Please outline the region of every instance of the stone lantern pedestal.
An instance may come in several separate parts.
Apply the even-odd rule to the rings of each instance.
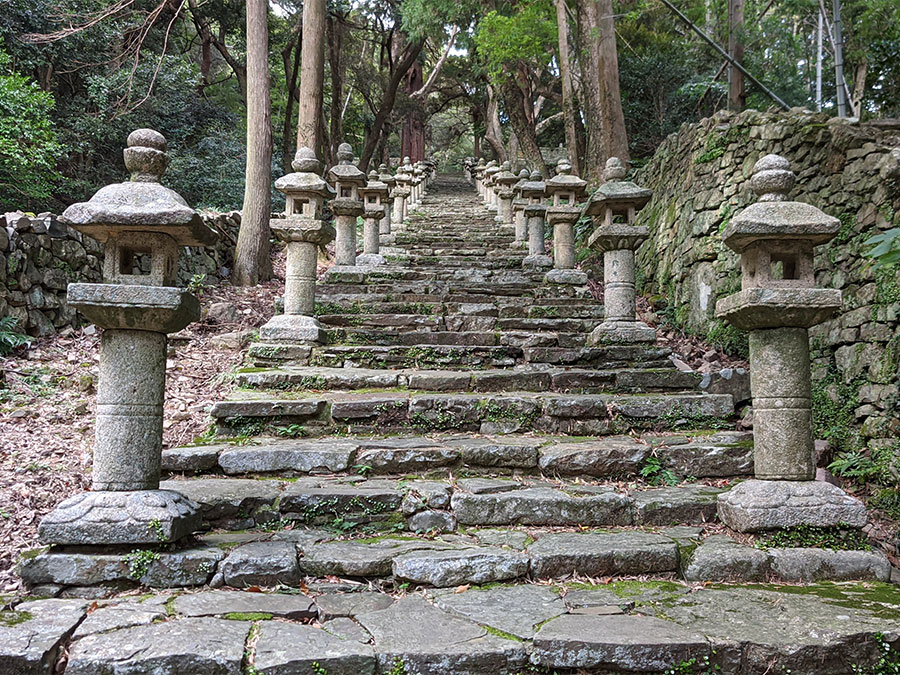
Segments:
[[[605,319],[592,332],[588,339],[588,345],[612,343],[652,343],[657,339],[655,330],[636,318],[635,252],[649,236],[649,227],[634,225],[636,214],[650,199],[652,192],[624,179],[628,171],[618,158],[609,158],[604,173],[604,182],[591,197],[585,209],[585,214],[593,217],[596,227],[588,241],[589,247],[604,254],[604,297]]]
[[[364,188],[360,188],[359,193],[365,204],[364,219],[364,254],[357,257],[357,264],[364,266],[376,266],[385,264],[385,259],[380,253],[380,222],[384,216],[386,210],[382,200],[387,200],[388,192],[388,186],[379,180],[377,171],[373,170],[368,177],[368,182]]]
[[[385,214],[379,224],[379,232],[382,237],[389,237],[391,234],[392,218],[395,198],[394,191],[396,184],[396,180],[389,170],[386,164],[381,164],[378,169],[378,179],[387,186],[387,195],[384,202]]]
[[[358,190],[365,185],[367,176],[352,163],[353,155],[351,146],[343,142],[339,147],[337,155],[340,163],[330,169],[328,176],[336,195],[331,204],[332,211],[335,216],[335,262],[337,267],[354,267],[356,263],[357,237],[357,218],[364,214],[364,204],[359,198]]]
[[[482,157],[478,161],[473,170],[473,178],[477,194],[482,197],[484,196],[484,185],[483,187],[484,172],[487,167]]]
[[[198,299],[176,286],[178,247],[212,245],[216,236],[178,194],[158,183],[168,164],[165,137],[149,128],[130,133],[124,159],[132,181],[103,187],[89,201],[68,207],[60,220],[105,244],[104,284],[69,284],[68,303],[103,329],[91,491],[63,501],[39,523],[39,538],[43,544],[72,545],[153,544],[174,542],[199,528],[201,519],[198,506],[178,493],[159,489],[167,336],[201,317]],[[150,257],[150,274],[140,275],[138,256]]]
[[[510,245],[511,248],[522,248],[527,246],[527,224],[524,211],[525,206],[527,202],[522,196],[521,188],[529,179],[529,171],[523,168],[518,175],[519,180],[513,186],[514,197],[512,205],[513,211],[514,233],[514,240]]]
[[[759,530],[805,524],[820,526],[844,524],[860,528],[865,522],[865,510],[862,504],[831,484],[814,482],[816,467],[812,419],[808,328],[831,317],[841,307],[841,291],[814,287],[813,247],[831,240],[839,232],[840,222],[810,205],[786,200],[795,178],[786,159],[768,154],[756,163],[751,183],[760,200],[734,217],[722,236],[726,244],[741,255],[742,290],[717,302],[717,315],[740,329],[750,331],[750,363],[754,418],[754,476],[759,480],[747,481],[720,498],[719,515],[726,524],[738,530]]]
[[[494,176],[500,172],[500,168],[495,160],[491,160],[488,164],[483,173],[484,199],[484,206],[490,211],[497,212],[497,204],[496,187],[494,181]]]
[[[334,239],[336,230],[321,219],[324,201],[333,196],[334,192],[320,175],[322,165],[310,148],[300,148],[291,164],[296,172],[280,177],[274,186],[286,195],[286,218],[270,220],[270,228],[278,240],[285,242],[287,255],[283,314],[275,316],[260,328],[260,341],[281,344],[319,344],[326,341],[326,332],[315,318],[315,292],[318,250]]]
[[[556,176],[546,182],[546,191],[553,200],[553,204],[548,208],[546,216],[548,223],[553,229],[553,269],[545,275],[545,280],[550,283],[582,285],[587,283],[587,275],[583,272],[574,269],[575,261],[574,227],[581,214],[581,210],[576,203],[584,196],[586,182],[571,173],[571,165],[568,160],[563,159],[558,162]]]

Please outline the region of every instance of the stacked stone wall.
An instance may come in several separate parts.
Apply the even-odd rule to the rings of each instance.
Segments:
[[[815,205],[844,224],[837,238],[816,250],[816,284],[842,290],[844,306],[838,317],[810,330],[820,425],[835,425],[831,440],[896,445],[900,432],[900,409],[898,405],[898,370],[900,366],[900,268],[879,268],[865,255],[867,238],[900,224],[900,127],[889,122],[861,124],[796,109],[788,113],[747,111],[737,115],[723,112],[695,124],[685,125],[663,143],[650,162],[638,171],[635,180],[655,191],[653,199],[638,216],[637,224],[650,226],[651,236],[639,252],[638,275],[643,292],[658,295],[670,321],[712,340],[739,345],[741,337],[715,319],[715,302],[740,288],[738,257],[723,245],[720,235],[733,216],[756,198],[748,185],[754,163],[764,154],[777,153],[789,159],[798,179],[791,198]]]
[[[80,317],[66,305],[66,289],[69,281],[100,282],[102,275],[103,246],[95,240],[60,223],[54,214],[44,213],[35,216],[16,211],[0,216],[0,316],[14,316],[18,322],[18,329],[36,336],[50,335],[67,326],[81,325]],[[205,282],[212,284],[229,277],[233,263],[235,244],[240,223],[240,212],[203,214],[204,221],[220,235],[216,246],[205,248],[188,248],[185,255],[180,256],[178,280],[179,285],[187,285],[196,275],[205,275]],[[147,267],[143,272],[149,272],[149,260],[139,260],[137,265]]]

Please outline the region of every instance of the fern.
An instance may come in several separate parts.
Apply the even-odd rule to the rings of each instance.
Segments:
[[[18,321],[15,317],[8,316],[4,317],[0,317],[0,356],[4,356],[10,354],[17,348],[29,342],[29,337],[16,331],[18,325]]]

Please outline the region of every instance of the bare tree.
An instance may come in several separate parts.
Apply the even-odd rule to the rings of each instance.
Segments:
[[[321,121],[323,100],[324,56],[327,17],[325,0],[305,0],[303,9],[302,44],[297,142],[297,148],[308,147],[319,153],[321,145],[323,125]]]
[[[247,151],[245,189],[241,224],[236,248],[232,283],[249,287],[272,277],[269,242],[269,219],[271,211],[271,164],[273,144],[272,140],[268,59],[268,0],[247,0],[246,7],[247,79]]]

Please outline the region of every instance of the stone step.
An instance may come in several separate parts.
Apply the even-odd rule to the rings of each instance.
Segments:
[[[16,599],[0,629],[0,657],[10,673],[65,672],[70,675],[123,672],[192,675],[199,673],[328,673],[332,675],[372,675],[376,673],[514,675],[529,672],[702,672],[687,664],[699,664],[704,672],[739,673],[789,672],[795,675],[841,675],[852,672],[874,672],[897,645],[896,631],[884,630],[900,618],[900,589],[879,583],[822,584],[800,592],[795,586],[701,587],[663,580],[619,581],[595,585],[561,581],[543,585],[516,583],[429,590],[422,594],[388,593],[338,579],[308,586],[301,592],[254,592],[226,589],[124,596],[99,602],[80,599]]]
[[[326,273],[325,284],[383,284],[390,281],[410,283],[415,282],[422,284],[426,282],[450,284],[496,284],[513,288],[531,290],[544,285],[544,273],[527,271],[520,268],[503,268],[493,269],[477,267],[473,265],[463,268],[453,268],[426,266],[411,268],[387,265],[375,267],[333,267]]]
[[[398,332],[427,331],[437,332],[450,331],[454,333],[482,331],[519,331],[577,333],[592,330],[597,320],[583,320],[579,318],[542,318],[522,317],[504,318],[463,314],[436,315],[432,314],[393,314],[341,314],[319,315],[318,319],[322,324],[347,328],[349,336],[351,329],[378,329],[389,328],[394,335]],[[404,344],[416,344],[406,341]]]
[[[356,316],[374,314],[417,314],[431,317],[440,316],[518,318],[544,318],[563,319],[572,318],[593,319],[598,323],[604,316],[603,306],[590,299],[574,298],[536,298],[526,305],[516,300],[504,297],[494,299],[481,296],[465,296],[453,295],[446,298],[440,295],[405,295],[389,302],[385,298],[397,298],[386,294],[344,293],[329,293],[326,299],[316,303],[316,315],[321,319],[326,316]]]
[[[526,319],[524,320],[501,320],[506,323],[517,323],[532,322],[546,325],[552,321],[567,322],[581,326],[578,332],[553,332],[549,327],[538,333],[538,329],[509,331],[504,332],[499,328],[491,332],[474,330],[475,331],[457,330],[414,330],[404,331],[391,328],[375,329],[338,328],[327,331],[329,345],[361,345],[422,347],[433,346],[452,346],[475,347],[483,346],[544,347],[576,348],[585,346],[587,335],[580,320],[564,320]]]
[[[222,435],[253,436],[285,426],[316,436],[339,427],[357,433],[420,431],[479,431],[483,433],[511,433],[531,431],[571,435],[599,436],[624,433],[633,429],[671,430],[686,426],[729,425],[734,409],[731,394],[669,393],[643,394],[566,394],[550,392],[504,392],[490,395],[398,392],[347,393],[339,392],[281,394],[277,398],[251,391],[237,391],[228,400],[215,403],[210,411]]]
[[[367,475],[411,474],[426,471],[431,475],[449,475],[462,471],[481,470],[503,474],[560,476],[568,478],[639,479],[640,472],[655,462],[659,469],[648,478],[672,477],[721,478],[749,475],[752,471],[752,434],[744,432],[695,430],[678,433],[654,433],[641,436],[613,436],[575,439],[555,436],[521,435],[484,436],[471,434],[432,434],[427,437],[406,436],[384,437],[324,437],[313,439],[299,439],[260,437],[247,444],[220,443],[169,448],[162,452],[162,469],[170,473],[244,475],[291,475],[359,473]]]
[[[238,369],[235,373],[235,383],[240,387],[261,390],[299,391],[308,390],[339,390],[404,388],[420,391],[468,392],[545,391],[576,393],[680,391],[695,389],[701,380],[701,374],[680,371],[673,368],[663,369],[622,369],[612,370],[545,368],[524,366],[511,369],[457,370],[427,371],[412,369],[391,370],[358,368],[292,367],[263,369],[253,368]]]

